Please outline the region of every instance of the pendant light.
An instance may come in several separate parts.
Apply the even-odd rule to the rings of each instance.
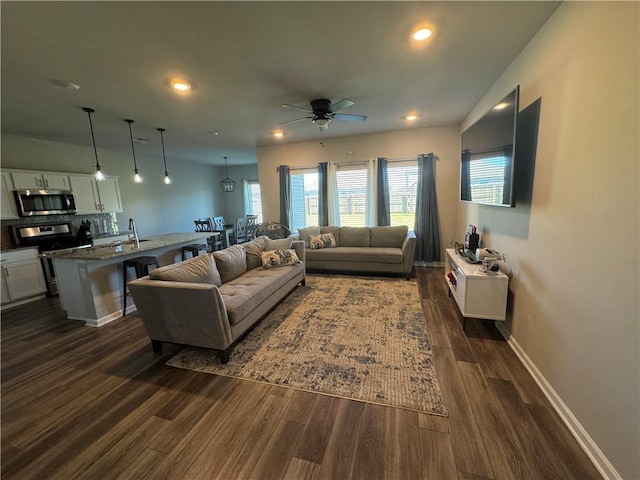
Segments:
[[[106,180],[98,160],[98,156],[95,141],[93,126],[92,127],[91,113],[94,113],[94,109],[87,107],[82,108],[88,115],[93,145],[96,162],[96,171],[95,176],[96,180],[101,181]]]
[[[222,158],[224,158],[225,162],[226,178],[219,183],[221,183],[221,187],[223,192],[233,192],[235,188],[235,181],[229,178],[228,173],[227,161],[227,157],[226,156]]]
[[[124,121],[128,123],[129,127],[130,137],[132,149],[134,165],[134,174],[133,179],[135,183],[141,183],[142,179],[139,173],[137,166],[134,146],[132,134],[132,129],[131,124],[135,122],[134,121],[130,119],[125,119]]]
[[[161,138],[163,155],[164,165],[164,183],[168,185],[171,184],[171,179],[168,172],[167,167],[165,151],[165,148],[163,138],[163,132],[166,130],[163,128],[157,128],[157,129],[160,133]]]

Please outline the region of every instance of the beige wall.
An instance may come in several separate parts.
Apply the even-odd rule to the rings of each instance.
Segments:
[[[639,193],[639,12],[640,4],[613,2],[565,2],[489,91],[463,124],[463,129],[517,84],[521,85],[521,108],[541,97],[542,103],[532,205],[529,212],[458,203],[457,231],[462,231],[467,223],[477,224],[488,246],[507,253],[513,272],[510,287],[513,294],[512,313],[508,328],[519,345],[623,478],[640,478],[638,463],[640,395],[639,352]]]
[[[459,237],[455,232],[455,220],[458,190],[459,136],[459,126],[452,127],[422,128],[400,131],[323,140],[324,148],[320,144],[320,134],[318,141],[258,147],[258,167],[265,221],[279,221],[279,194],[278,175],[275,168],[279,165],[288,165],[289,167],[314,166],[323,161],[347,162],[379,157],[393,158],[415,158],[418,154],[432,152],[440,158],[436,163],[436,186],[439,208],[443,253],[452,237]],[[339,124],[333,125],[329,128],[339,129]]]

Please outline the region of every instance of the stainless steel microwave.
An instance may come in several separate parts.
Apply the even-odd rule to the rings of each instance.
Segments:
[[[15,196],[19,215],[23,217],[39,215],[74,214],[77,212],[74,195],[71,191],[51,190],[37,190],[15,190]]]

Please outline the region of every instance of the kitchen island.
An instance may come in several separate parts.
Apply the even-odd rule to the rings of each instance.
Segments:
[[[99,327],[122,316],[123,294],[123,280],[122,261],[140,256],[155,256],[160,266],[168,265],[182,260],[182,247],[191,244],[206,244],[208,233],[172,233],[146,238],[140,240],[138,248],[133,241],[121,242],[88,248],[78,248],[71,251],[52,255],[62,307],[66,310],[69,319],[84,321],[87,326]],[[127,314],[136,309],[131,298],[127,303]]]

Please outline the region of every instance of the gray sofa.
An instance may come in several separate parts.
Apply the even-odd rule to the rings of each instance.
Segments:
[[[344,227],[328,226],[324,227],[311,227],[299,229],[299,239],[305,242],[306,252],[306,267],[308,271],[319,271],[353,273],[399,274],[410,278],[412,270],[416,241],[415,234],[405,226],[379,227]],[[335,245],[330,243],[327,239],[328,234],[333,235]]]
[[[284,259],[262,254],[274,246],[273,241],[263,236],[250,242],[153,270],[148,276],[129,282],[129,288],[155,352],[161,351],[163,342],[203,347],[218,351],[222,362],[228,362],[231,349],[250,329],[299,284],[305,284],[305,250],[303,241],[292,241],[292,247],[300,262],[286,264],[296,259],[291,257]],[[280,262],[285,264],[268,268],[263,268],[263,260],[271,265]]]

